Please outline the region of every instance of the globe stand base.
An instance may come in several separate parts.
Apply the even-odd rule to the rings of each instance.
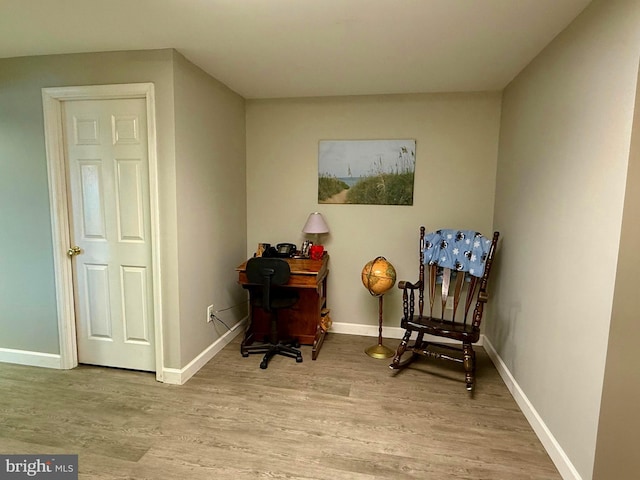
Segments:
[[[389,358],[393,356],[395,352],[389,348],[381,344],[377,344],[379,345],[372,346],[365,349],[365,353],[369,356],[374,358],[383,359]]]

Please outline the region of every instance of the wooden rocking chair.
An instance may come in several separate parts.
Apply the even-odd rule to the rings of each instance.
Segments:
[[[494,232],[492,239],[487,239],[476,232],[461,230],[439,230],[425,235],[424,225],[420,230],[420,249],[419,278],[417,282],[400,281],[398,286],[403,292],[403,316],[400,326],[406,330],[390,365],[390,369],[399,370],[420,356],[450,360],[464,365],[466,389],[472,391],[475,384],[475,353],[472,346],[479,340],[484,307],[488,299],[487,287],[491,268],[499,236],[499,232]],[[429,309],[428,314],[424,314],[425,286],[427,290]],[[410,338],[415,331],[417,336],[413,345],[409,346]],[[416,291],[418,298],[418,312],[414,312]],[[425,268],[428,272],[428,286],[425,282]],[[411,355],[403,361],[401,357],[406,353]],[[471,319],[468,314],[475,302]],[[442,353],[454,351],[458,354]],[[425,340],[425,334],[432,336]]]

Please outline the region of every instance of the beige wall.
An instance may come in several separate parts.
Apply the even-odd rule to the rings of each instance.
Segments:
[[[162,261],[167,294],[164,298],[165,319],[177,318],[170,313],[177,300],[171,280],[171,232],[175,232],[175,196],[170,193],[175,191],[172,57],[171,49],[155,51],[78,54],[0,59],[0,225],[0,249],[3,253],[0,259],[0,348],[59,354],[52,248],[69,248],[52,244],[45,149],[41,88],[48,87],[145,82],[153,82],[155,86],[158,142],[157,148],[160,190],[164,193],[160,198],[161,222],[164,247]],[[167,347],[170,353],[173,345],[170,341]]]
[[[176,134],[176,176],[179,301],[180,367],[185,366],[228,330],[219,322],[206,323],[206,308],[212,303],[216,310],[226,310],[217,314],[230,328],[246,315],[246,295],[237,285],[234,268],[244,260],[246,250],[245,119],[244,99],[196,67],[179,54],[175,53],[174,74]]]
[[[365,263],[379,255],[385,256],[396,268],[400,279],[416,280],[418,271],[418,228],[423,223],[428,229],[464,227],[490,233],[492,225],[500,104],[500,93],[482,93],[323,98],[284,100],[251,100],[247,102],[247,161],[248,255],[252,254],[259,242],[275,243],[288,241],[300,245],[305,238],[301,231],[309,213],[317,210],[323,213],[331,231],[323,241],[331,256],[328,295],[333,322],[376,325],[378,321],[378,303],[361,284],[360,274]],[[336,205],[317,204],[318,142],[322,139],[381,139],[385,138],[412,138],[416,140],[415,194],[413,206]],[[384,314],[385,326],[399,326],[401,299],[397,288],[385,295]]]
[[[595,1],[510,84],[504,92],[495,206],[495,225],[504,235],[498,263],[493,311],[497,321],[487,325],[487,336],[534,407],[583,479],[591,479],[617,264],[638,61],[640,53],[640,2],[625,0]]]
[[[638,292],[638,273],[640,269],[640,256],[637,249],[640,244],[640,162],[640,90],[637,89],[631,148],[625,194],[621,236],[607,354],[595,456],[594,480],[625,479],[640,471],[640,457],[637,453],[637,448],[640,443],[640,415],[636,412],[640,402],[640,386],[638,371],[637,345],[640,334],[640,323],[637,318],[640,307],[640,296]]]
[[[210,303],[222,309],[243,302],[244,296],[236,284],[233,269],[246,255],[246,225],[244,100],[171,50],[154,51],[100,53],[0,59],[0,243],[0,249],[12,255],[0,255],[0,348],[55,354],[59,352],[52,249],[68,247],[52,245],[45,152],[41,88],[46,87],[145,82],[153,82],[155,86],[159,188],[161,268],[165,367],[178,369],[183,367],[227,330],[220,324],[206,323],[206,308]],[[246,314],[242,306],[219,315],[230,327]]]

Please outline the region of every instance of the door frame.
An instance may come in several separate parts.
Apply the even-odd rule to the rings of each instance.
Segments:
[[[66,253],[71,244],[69,209],[69,198],[64,147],[62,105],[64,101],[114,99],[143,98],[146,102],[148,150],[151,239],[152,251],[153,304],[154,308],[156,380],[163,382],[164,363],[161,290],[159,210],[156,121],[155,112],[155,92],[153,83],[122,84],[42,88],[46,152],[52,229],[53,252],[61,369],[72,369],[78,365],[78,357],[76,335],[76,325],[72,265]]]

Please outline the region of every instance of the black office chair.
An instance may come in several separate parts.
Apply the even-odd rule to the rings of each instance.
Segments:
[[[270,314],[270,332],[268,340],[263,343],[248,345],[243,342],[241,346],[241,353],[243,357],[247,357],[251,354],[258,353],[265,353],[259,368],[266,369],[271,358],[277,354],[294,358],[299,363],[303,361],[301,351],[297,348],[299,344],[296,340],[284,341],[279,339],[278,330],[278,310],[292,307],[299,299],[298,293],[294,289],[282,288],[276,288],[287,283],[290,276],[290,266],[285,260],[274,258],[255,257],[248,260],[246,267],[246,273],[248,281],[256,285],[251,286],[251,301],[254,307],[260,308]]]

